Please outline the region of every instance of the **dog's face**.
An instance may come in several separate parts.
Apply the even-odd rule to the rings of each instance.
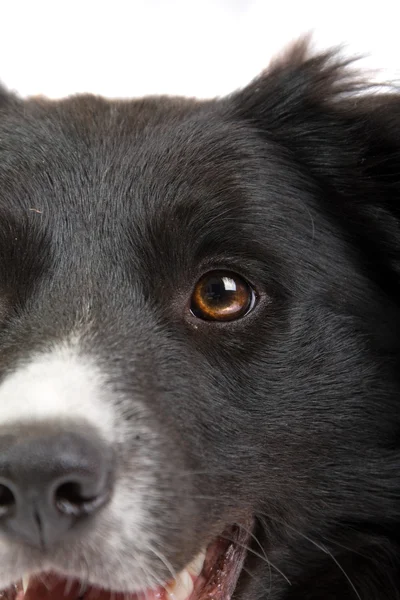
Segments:
[[[26,574],[53,573],[55,586],[68,577],[105,590],[162,597],[161,585],[192,572],[187,593],[175,587],[176,598],[196,598],[260,598],[273,581],[271,598],[285,598],[291,552],[311,536],[321,539],[344,524],[397,518],[396,499],[389,491],[388,464],[397,457],[395,410],[399,386],[396,370],[398,312],[389,290],[379,279],[388,263],[382,253],[371,267],[361,232],[353,230],[349,172],[354,176],[354,197],[379,187],[354,169],[366,151],[357,131],[346,145],[352,130],[344,115],[333,124],[310,111],[296,124],[298,102],[306,97],[302,86],[317,87],[318,73],[330,84],[327,66],[307,63],[277,66],[273,73],[231,98],[203,103],[165,98],[113,103],[88,96],[54,103],[38,100],[20,102],[5,94],[0,115],[0,268],[1,272],[0,393],[0,497],[2,534],[0,540],[0,587],[5,588]],[[200,565],[208,547],[203,573],[186,568],[195,558]],[[289,84],[308,72],[309,80],[291,90]],[[247,567],[241,571],[247,546]]]

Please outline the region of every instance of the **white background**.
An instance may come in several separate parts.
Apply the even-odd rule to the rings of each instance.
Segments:
[[[106,2],[86,0],[0,0],[0,79],[8,87],[22,94],[43,94],[56,97],[78,92],[92,92],[114,97],[136,96],[155,93],[172,93],[207,97],[227,93],[245,84],[267,65],[270,58],[292,40],[309,31],[314,31],[314,46],[322,48],[345,43],[345,54],[366,54],[365,67],[383,69],[379,79],[400,78],[400,0],[328,0],[310,1],[249,0],[213,1],[110,0]]]

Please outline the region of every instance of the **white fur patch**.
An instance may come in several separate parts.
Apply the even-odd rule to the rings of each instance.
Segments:
[[[104,377],[93,358],[80,354],[76,340],[53,348],[50,352],[35,355],[28,361],[24,362],[0,384],[0,431],[3,426],[27,424],[52,420],[63,421],[85,421],[97,429],[106,441],[113,442],[115,437],[115,410],[110,402],[105,398],[111,394],[106,388]]]

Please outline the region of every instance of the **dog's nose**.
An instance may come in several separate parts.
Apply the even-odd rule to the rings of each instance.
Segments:
[[[75,526],[94,515],[109,500],[112,491],[113,461],[113,451],[92,433],[90,435],[67,431],[52,433],[36,432],[31,428],[23,433],[23,440],[21,433],[0,436],[0,530],[32,546],[45,549],[60,541]]]

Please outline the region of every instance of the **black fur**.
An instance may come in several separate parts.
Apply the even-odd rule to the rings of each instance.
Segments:
[[[147,442],[136,440],[134,398],[139,398],[146,404],[147,419],[161,449],[155,469],[161,499],[151,517],[169,561],[178,570],[226,525],[254,516],[254,539],[234,600],[396,600],[400,595],[400,96],[396,92],[379,94],[359,79],[335,53],[310,57],[301,43],[245,89],[221,100],[198,102],[167,97],[120,103],[87,96],[52,102],[40,99],[23,101],[3,92],[0,113],[0,286],[2,295],[1,368],[3,376],[31,353],[63,338],[80,323],[85,323],[84,349],[99,360],[114,389],[123,390],[124,414],[133,434],[117,452],[124,476],[136,477],[123,459]],[[255,287],[260,301],[247,316],[235,322],[215,323],[196,319],[188,309],[194,284],[204,272],[225,268],[243,275]],[[100,549],[84,559],[94,572],[109,559]],[[74,560],[59,550],[60,564]],[[164,568],[154,559],[154,570],[162,576]]]

